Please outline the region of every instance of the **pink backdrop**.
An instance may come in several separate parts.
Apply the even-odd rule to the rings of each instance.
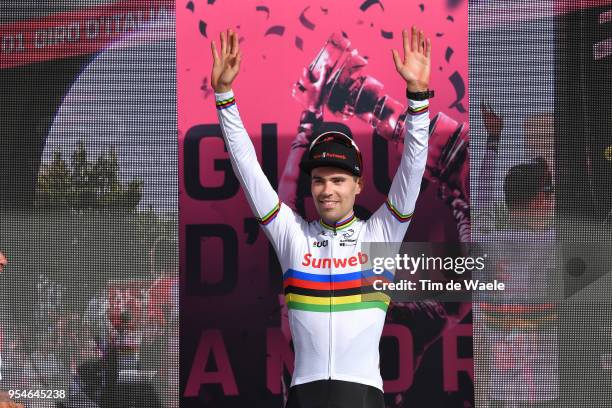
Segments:
[[[467,70],[467,2],[459,2],[459,6],[449,8],[446,1],[386,1],[382,2],[328,1],[295,2],[278,0],[262,1],[215,1],[211,3],[179,0],[177,4],[177,69],[181,254],[182,285],[181,296],[182,370],[182,385],[196,373],[203,382],[224,382],[224,394],[241,393],[240,378],[237,385],[228,377],[240,370],[260,370],[259,365],[245,363],[245,359],[258,359],[242,350],[236,350],[239,339],[227,340],[238,327],[262,328],[262,341],[249,352],[266,354],[266,327],[278,325],[278,318],[270,322],[268,316],[277,314],[281,275],[270,277],[269,271],[273,262],[265,236],[260,232],[253,243],[245,223],[253,216],[241,190],[229,198],[200,200],[191,196],[185,187],[186,172],[190,172],[206,187],[220,187],[226,182],[225,172],[217,168],[228,156],[219,137],[204,138],[199,144],[199,169],[185,162],[185,135],[197,125],[217,125],[214,95],[210,87],[211,54],[210,40],[218,41],[219,32],[230,27],[238,32],[243,55],[241,71],[234,85],[237,103],[246,127],[262,162],[262,124],[275,124],[277,128],[277,150],[266,154],[266,160],[276,164],[277,178],[281,175],[303,108],[290,94],[293,86],[333,32],[345,32],[352,44],[369,62],[363,73],[373,76],[385,85],[385,92],[400,102],[405,103],[405,84],[395,70],[391,54],[391,48],[401,49],[401,29],[416,23],[432,37],[432,86],[437,96],[431,100],[431,117],[441,111],[459,123],[468,121]],[[408,237],[417,240],[457,240],[456,226],[448,207],[437,198],[436,188],[430,187],[421,194]],[[388,166],[392,178],[397,164],[397,157],[392,155],[389,164],[372,157],[372,127],[357,118],[342,122],[350,128],[364,155],[366,190],[357,203],[373,212],[384,200],[386,196],[373,186],[373,166]],[[200,261],[196,271],[187,258],[187,230],[197,225],[213,230],[213,224],[235,233],[237,249],[229,255],[237,260],[237,276],[226,290],[199,290],[208,285],[213,286],[232,281],[227,275],[228,267],[221,238],[205,238],[198,244]],[[216,353],[217,329],[222,330],[229,362],[222,367],[235,370],[215,377],[202,374],[203,367],[191,367],[203,354]],[[462,78],[466,93],[458,107],[456,85],[450,80],[451,76]],[[310,200],[306,200],[307,216],[312,219],[316,216]],[[326,110],[324,116],[326,121],[343,121]],[[195,288],[185,276],[199,273]],[[468,325],[457,329],[464,336],[472,331]],[[393,39],[384,38],[382,31],[392,33]],[[265,34],[274,25],[278,34]]]
[[[269,12],[255,10],[264,3],[258,1],[243,1],[239,3],[219,0],[211,5],[202,2],[194,2],[193,12],[186,1],[177,1],[177,86],[178,100],[180,217],[181,229],[186,224],[224,221],[240,231],[242,227],[242,214],[251,216],[242,192],[228,200],[202,201],[191,199],[184,190],[183,143],[185,133],[194,125],[218,123],[209,79],[211,67],[210,40],[218,41],[219,32],[231,26],[239,33],[243,55],[241,70],[234,89],[243,120],[261,158],[261,124],[274,122],[278,128],[278,173],[280,177],[291,140],[295,135],[302,106],[291,97],[292,86],[300,76],[303,68],[309,65],[332,32],[343,30],[361,54],[369,57],[366,71],[383,83],[388,94],[400,101],[404,101],[405,85],[395,70],[391,55],[392,46],[401,50],[401,29],[417,23],[432,37],[433,68],[431,86],[437,93],[431,104],[431,116],[442,110],[458,122],[468,122],[468,96],[461,102],[467,111],[463,113],[449,107],[456,99],[456,93],[448,78],[457,70],[467,85],[467,7],[449,10],[441,0],[424,2],[423,12],[418,2],[384,1],[384,12],[378,2],[362,12],[357,1],[314,1],[309,3],[273,0],[265,2]],[[223,173],[213,169],[215,158],[226,158],[221,139],[211,138],[200,144],[200,177],[206,187],[223,185]],[[366,186],[371,186],[372,160],[369,150],[372,129],[366,123],[354,118],[346,122],[363,151],[366,170]],[[370,187],[362,201],[369,208],[374,208],[385,199]],[[263,35],[272,26],[285,26],[284,35]],[[315,26],[313,31],[300,24],[299,16],[307,8],[304,14]],[[381,29],[393,33],[393,39],[382,38]],[[295,37],[303,39],[303,51],[295,46]],[[449,63],[445,58],[447,47],[453,50]],[[325,120],[332,120],[332,116],[326,112]],[[200,28],[204,23],[206,38]]]

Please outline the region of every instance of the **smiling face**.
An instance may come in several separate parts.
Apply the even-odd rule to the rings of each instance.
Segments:
[[[311,173],[311,192],[317,211],[323,220],[330,224],[341,220],[345,218],[353,211],[356,195],[360,193],[363,187],[363,183],[361,178],[355,176],[349,172],[338,168],[330,167],[319,167],[313,169]]]

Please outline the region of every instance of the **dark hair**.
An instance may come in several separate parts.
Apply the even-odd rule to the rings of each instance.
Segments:
[[[516,165],[511,168],[505,177],[504,184],[504,195],[506,206],[509,210],[526,208],[537,196],[541,192],[552,192],[552,176],[545,159],[538,157],[529,163]]]

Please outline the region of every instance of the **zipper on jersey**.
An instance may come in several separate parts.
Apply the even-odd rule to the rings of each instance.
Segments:
[[[332,309],[333,309],[334,285],[332,278],[333,277],[333,260],[332,262],[329,269],[330,289],[330,299],[329,322],[329,350],[328,373],[328,378],[331,379],[332,369],[332,348],[333,336],[332,318],[333,314]],[[330,258],[333,259],[333,248],[335,241],[333,237],[330,241]],[[336,229],[334,225],[334,238],[336,235]]]

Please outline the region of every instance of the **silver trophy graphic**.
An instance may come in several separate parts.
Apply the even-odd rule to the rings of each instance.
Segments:
[[[329,38],[312,63],[303,72],[302,76],[295,84],[292,91],[293,97],[305,107],[321,105],[327,106],[329,111],[345,120],[355,116],[371,125],[379,135],[390,141],[398,143],[403,142],[402,137],[407,113],[407,106],[388,95],[384,91],[384,86],[380,81],[364,72],[368,62],[351,44],[350,40],[341,34],[334,33]],[[469,130],[467,124],[460,124],[445,114],[439,112],[431,121],[429,142],[430,148],[425,176],[428,181],[443,182],[463,193],[465,197],[469,197],[469,162],[468,158]],[[313,91],[312,86],[321,88]],[[321,80],[322,76],[328,79]]]

